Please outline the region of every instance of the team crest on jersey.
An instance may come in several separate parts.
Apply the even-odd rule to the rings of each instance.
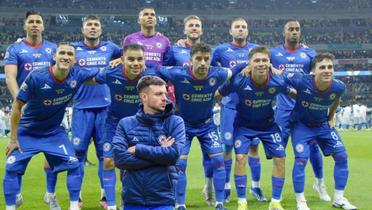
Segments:
[[[86,59],[82,58],[78,60],[79,67],[80,66],[85,66],[86,64]]]
[[[52,52],[52,49],[50,48],[45,48],[45,52],[49,54],[53,53]]]
[[[246,101],[245,99],[245,105],[248,106],[252,106],[252,101],[247,99]]]
[[[227,140],[230,140],[232,137],[232,133],[231,132],[227,132],[224,134],[224,138]]]
[[[26,91],[28,87],[28,86],[25,82],[23,83],[22,84],[20,88],[22,89],[20,90]]]
[[[189,94],[183,94],[183,99],[187,101],[189,101],[191,98]]]
[[[43,104],[47,106],[50,106],[52,104],[52,100],[47,99],[43,101]]]
[[[212,78],[209,79],[209,84],[210,86],[214,86],[216,83],[216,79],[212,77]]]
[[[297,144],[295,148],[298,153],[302,153],[304,150],[304,145],[302,144]]]
[[[236,139],[238,140],[235,140],[234,146],[236,147],[234,148],[240,148],[242,144],[242,143],[240,139]]]
[[[24,65],[24,69],[27,71],[31,71],[33,67],[32,64],[33,63],[25,63]]]
[[[72,143],[75,145],[79,145],[80,143],[80,138],[76,137],[74,137]]]
[[[233,67],[237,64],[235,60],[233,60],[229,62],[229,66],[232,67]]]
[[[269,88],[269,90],[268,90],[270,94],[274,94],[276,92],[276,88],[272,87],[273,88]]]
[[[76,80],[72,80],[70,83],[70,86],[71,88],[75,88],[77,85],[77,81]]]
[[[165,135],[161,135],[158,137],[158,141],[160,145],[163,145],[166,141],[167,139]]]
[[[157,49],[158,48],[162,48],[162,43],[158,42],[156,44]]]
[[[333,94],[330,94],[329,98],[331,99],[329,100],[334,100],[336,98],[336,94],[335,93],[331,93]]]
[[[111,147],[111,144],[107,142],[105,144],[104,142],[103,149],[106,153],[107,152],[110,151]]]
[[[107,51],[107,47],[106,46],[102,46],[101,45],[100,50],[104,52]]]
[[[7,164],[12,164],[16,161],[16,157],[12,155],[8,157],[7,160]]]
[[[300,57],[304,59],[308,57],[307,56],[306,54],[302,52],[301,54],[300,52]]]
[[[118,101],[122,101],[123,97],[119,94],[115,94],[115,99]]]
[[[308,106],[309,108],[309,103],[306,101],[302,101],[301,103],[303,107],[307,108]]]
[[[4,59],[7,59],[9,56],[9,52],[7,50],[4,57]]]

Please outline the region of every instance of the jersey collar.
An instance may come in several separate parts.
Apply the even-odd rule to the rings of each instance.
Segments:
[[[312,82],[316,90],[322,94],[323,94],[327,93],[330,89],[333,83],[333,81],[332,79],[328,87],[324,90],[320,90],[316,83],[315,79],[315,75],[314,77],[313,75]]]
[[[251,73],[248,74],[250,74],[250,78],[253,84],[258,88],[262,88],[267,86],[270,80],[270,76],[269,72],[267,72],[266,79],[264,83],[260,84],[256,83],[253,79]]]
[[[28,42],[26,38],[24,38],[23,41],[26,45],[32,48],[37,49],[41,47],[43,43],[43,40],[40,41],[37,45],[33,45],[29,42]]]
[[[198,81],[202,81],[206,79],[207,78],[209,74],[209,70],[208,69],[208,73],[206,77],[202,79],[198,79],[193,73],[192,69],[192,65],[190,63],[189,68],[189,73],[192,78],[193,79]]]
[[[137,77],[133,78],[135,79],[130,79],[127,75],[125,71],[125,68],[123,64],[122,70],[122,74],[125,79],[130,82],[136,82],[140,79],[141,75],[140,73]]]
[[[61,84],[65,82],[68,76],[67,76],[62,80],[57,79],[53,73],[53,66],[51,67],[49,67],[49,71],[51,75],[52,78],[56,83]]]

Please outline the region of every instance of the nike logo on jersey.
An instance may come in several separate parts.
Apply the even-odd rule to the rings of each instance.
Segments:
[[[122,83],[117,79],[113,82],[111,83],[121,85]]]
[[[45,83],[43,87],[40,89],[45,89],[43,90],[47,89],[51,89],[51,87],[47,84]]]

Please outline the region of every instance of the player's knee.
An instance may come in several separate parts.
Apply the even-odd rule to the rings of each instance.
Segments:
[[[337,153],[333,154],[333,159],[334,159],[336,163],[347,163],[348,157],[347,153],[345,152],[339,152],[341,153]]]
[[[294,167],[301,171],[304,170],[308,161],[308,158],[306,158],[296,157],[294,163]]]
[[[281,171],[284,171],[285,169],[285,157],[275,157],[273,158],[274,164],[274,166]]]
[[[104,168],[106,170],[110,170],[115,168],[115,166],[113,158],[104,158],[103,162],[104,161],[103,169]]]
[[[247,155],[241,154],[237,154],[235,160],[236,158],[236,167],[241,168],[245,168],[245,167],[247,163]]]
[[[221,153],[216,153],[218,154],[214,154],[210,155],[212,165],[213,169],[220,169],[224,168],[224,161],[223,154]]]

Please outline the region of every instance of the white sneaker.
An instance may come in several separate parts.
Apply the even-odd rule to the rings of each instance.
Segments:
[[[202,193],[208,206],[214,206],[213,195],[213,186],[204,185]]]
[[[345,197],[341,197],[340,199],[335,199],[333,202],[333,207],[338,208],[344,209],[345,210],[357,210],[357,207],[351,204]]]
[[[45,203],[48,204],[49,204],[50,210],[61,210],[61,208],[56,198],[56,195],[54,194],[49,193],[45,193],[44,200]]]
[[[318,184],[314,183],[313,188],[316,192],[318,192],[320,200],[327,201],[327,202],[331,201],[331,199],[329,195],[326,190],[326,187],[324,183]]]
[[[20,193],[16,195],[16,208],[17,208],[22,205],[24,201],[23,202],[23,197],[21,193]]]
[[[307,205],[307,204],[306,200],[300,200],[302,201],[297,201],[297,210],[310,210],[310,209]]]

